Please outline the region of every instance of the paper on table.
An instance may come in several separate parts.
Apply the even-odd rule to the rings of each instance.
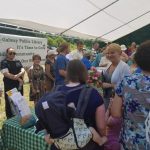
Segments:
[[[10,96],[10,97],[16,106],[17,106],[22,117],[27,115],[31,114],[31,111],[25,99],[21,94],[20,92],[16,92],[11,95],[13,96]]]
[[[15,94],[14,93],[19,91],[15,88],[12,89],[6,92],[9,97],[13,95],[11,94]]]

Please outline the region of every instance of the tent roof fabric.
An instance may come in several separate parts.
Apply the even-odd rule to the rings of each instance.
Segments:
[[[41,31],[53,34],[58,34],[58,35],[67,29],[56,27],[54,27],[38,23],[37,23],[30,21],[19,20],[13,19],[4,19],[0,18],[0,22],[5,24],[14,25],[19,27],[23,27],[29,29],[40,31],[43,32]],[[79,37],[85,39],[95,39],[96,37],[97,36],[87,35],[89,34],[80,33],[76,31],[71,30],[69,31],[64,35],[69,36]],[[100,38],[100,40],[104,41],[108,41],[102,38]]]
[[[37,0],[17,0],[9,1],[11,0],[6,0],[1,2],[1,7],[0,11],[1,15],[0,22],[3,23],[10,24],[27,28],[35,30],[47,32],[52,33],[59,34],[63,33],[65,35],[70,36],[74,36],[87,39],[96,39],[98,38],[103,41],[113,41],[138,29],[150,23],[150,0]]]

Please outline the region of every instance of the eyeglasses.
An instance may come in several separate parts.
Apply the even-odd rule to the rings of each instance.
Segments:
[[[14,52],[10,52],[7,54],[12,55],[16,55],[16,53]]]

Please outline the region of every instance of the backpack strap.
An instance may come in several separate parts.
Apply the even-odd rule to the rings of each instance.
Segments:
[[[74,88],[68,91],[67,94],[68,94],[74,91],[81,89],[85,87],[85,85],[81,85],[81,86]],[[60,88],[64,86],[65,85],[58,85],[53,88],[52,92],[58,91]]]
[[[68,94],[74,91],[85,88],[85,85],[81,85],[81,86],[74,88],[68,91],[67,94]]]
[[[76,117],[83,118],[85,111],[89,102],[90,96],[93,89],[92,87],[87,87],[87,86],[83,88],[80,94],[77,106],[76,113]]]
[[[57,90],[64,86],[65,85],[58,85],[54,86],[54,88],[52,90],[52,92],[59,91]]]

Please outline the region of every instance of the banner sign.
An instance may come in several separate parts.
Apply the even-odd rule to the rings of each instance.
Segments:
[[[40,55],[42,59],[41,64],[44,64],[47,52],[47,40],[46,38],[30,37],[26,36],[22,36],[6,34],[0,34],[0,62],[5,58],[6,54],[6,49],[10,47],[14,48],[16,51],[16,59],[20,60],[24,67],[28,67],[32,65],[32,58],[33,54],[38,54]]]

